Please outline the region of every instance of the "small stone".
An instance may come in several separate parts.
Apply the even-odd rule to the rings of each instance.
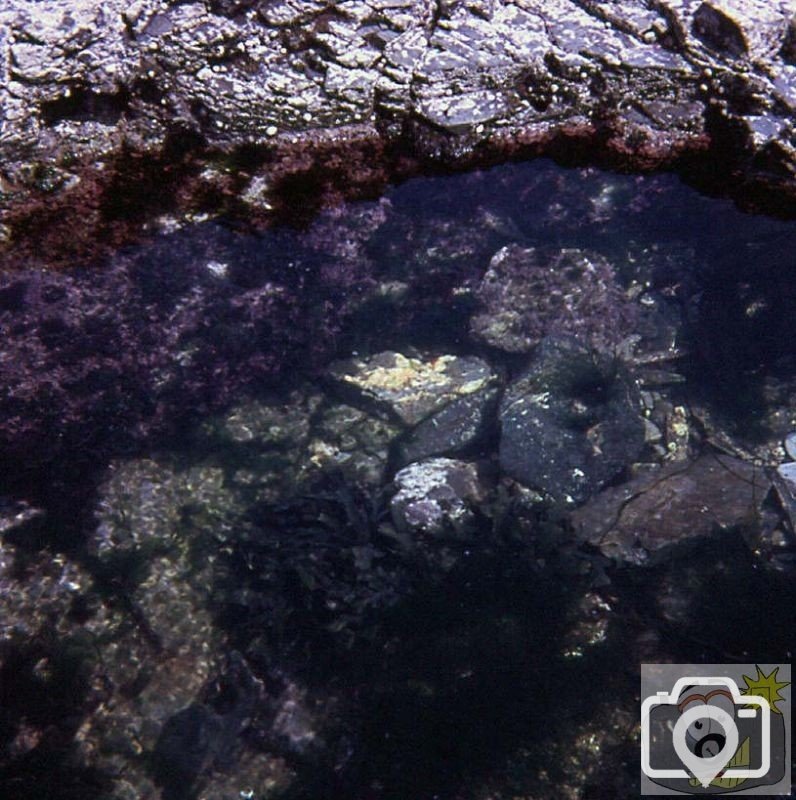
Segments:
[[[475,464],[444,458],[437,458],[413,464],[399,471],[394,478],[398,491],[391,501],[391,512],[394,523],[399,530],[437,536],[449,533],[462,533],[471,528],[475,521],[472,506],[485,499],[485,488]]]

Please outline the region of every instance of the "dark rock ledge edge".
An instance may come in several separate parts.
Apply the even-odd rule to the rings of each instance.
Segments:
[[[92,258],[138,236],[164,217],[224,213],[256,225],[346,198],[374,195],[392,181],[430,171],[468,168],[545,154],[567,163],[600,165],[625,170],[681,169],[704,191],[728,194],[751,209],[792,216],[796,207],[794,110],[796,106],[796,23],[788,0],[627,0],[621,4],[588,0],[469,0],[462,2],[391,0],[206,0],[205,4],[154,0],[112,0],[101,7],[76,7],[66,0],[12,0],[0,13],[0,266],[37,262],[59,267]]]

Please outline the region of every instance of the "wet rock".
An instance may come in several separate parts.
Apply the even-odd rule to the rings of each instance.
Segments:
[[[454,400],[441,410],[417,425],[402,439],[398,448],[399,464],[404,465],[433,456],[444,455],[453,455],[486,441],[486,437],[493,431],[496,425],[495,415],[499,391],[497,387],[489,387]]]
[[[459,535],[473,529],[476,519],[472,509],[486,499],[487,490],[476,464],[444,458],[437,458],[413,464],[399,471],[393,480],[398,489],[391,502],[390,508],[395,525],[403,531],[434,536]]]
[[[42,773],[57,777],[64,790],[80,793],[80,787],[107,788],[108,776],[99,773],[81,746],[81,726],[101,704],[110,700],[111,692],[100,655],[100,643],[117,632],[122,616],[101,604],[88,571],[62,555],[44,551],[32,553],[0,540],[0,738],[0,774],[6,795],[17,796],[12,784],[17,781],[28,787],[41,780]]]
[[[796,462],[788,462],[777,467],[773,477],[773,484],[789,522],[792,531],[796,530]]]
[[[574,334],[601,350],[618,343],[631,331],[636,316],[634,304],[625,296],[612,268],[604,258],[595,253],[573,249],[551,252],[509,244],[496,253],[475,294],[481,306],[471,320],[471,331],[476,339],[509,352],[530,352],[547,334]]]
[[[334,296],[345,305],[348,291],[340,291],[358,268],[304,249],[294,236],[281,236],[264,243],[256,237],[236,237],[214,226],[200,226],[189,233],[178,232],[136,251],[118,253],[105,267],[69,274],[36,272],[0,276],[0,324],[6,333],[0,343],[0,381],[10,389],[0,399],[0,445],[7,463],[20,466],[7,476],[7,483],[35,481],[37,471],[57,471],[65,478],[58,485],[99,468],[150,438],[158,441],[205,413],[223,409],[292,366],[294,357],[311,370],[314,358],[293,336],[303,339],[314,329],[321,348],[331,347],[328,312],[336,317]],[[321,309],[312,299],[320,295],[331,298]],[[323,288],[312,286],[316,280],[330,283]],[[241,429],[229,435],[246,436]],[[52,483],[44,477],[38,486]]]
[[[114,689],[113,697],[86,720],[80,732],[82,750],[93,764],[118,778],[118,792],[151,792],[151,777],[140,761],[140,752],[153,753],[164,723],[193,702],[224,657],[226,637],[216,624],[211,608],[212,558],[208,558],[214,543],[229,536],[241,513],[241,501],[224,487],[223,474],[216,467],[190,466],[182,471],[172,464],[143,460],[115,464],[99,489],[96,530],[88,541],[88,552],[99,591],[120,616],[117,629],[102,648],[102,661],[105,678]]]
[[[367,413],[359,408],[344,404],[331,404],[322,414],[313,430],[313,437],[308,445],[307,461],[302,466],[309,479],[319,475],[337,474],[352,485],[360,487],[375,488],[383,482],[388,463],[390,447],[400,433],[400,428],[386,421],[379,416]]]
[[[255,442],[261,447],[269,446],[289,451],[293,449],[308,437],[310,416],[317,408],[321,400],[318,394],[308,396],[298,391],[293,391],[285,403],[254,403],[238,406],[223,419],[219,435],[236,444]]]
[[[741,656],[762,650],[783,658],[792,647],[793,593],[792,573],[783,574],[763,568],[759,556],[751,550],[740,529],[732,529],[710,538],[692,541],[678,557],[662,560],[658,568],[637,573],[634,583],[637,591],[636,609],[654,622],[650,627],[659,631],[663,639],[674,643],[676,651],[702,655],[705,664],[712,658]]]
[[[225,416],[206,423],[199,435],[201,446],[209,448],[214,461],[227,469],[232,484],[249,498],[249,502],[275,502],[305,490],[314,483],[330,477],[361,487],[374,487],[382,483],[392,441],[400,434],[400,428],[380,417],[344,403],[333,402],[312,386],[305,386],[290,393],[287,399],[251,400],[234,408]]]
[[[233,766],[242,747],[239,736],[250,722],[262,699],[263,687],[251,672],[240,654],[233,652],[228,658],[224,670],[209,681],[196,701],[168,719],[163,726],[153,753],[154,772],[158,781],[163,787],[163,800],[174,800],[191,796],[193,787],[197,780],[209,774],[214,768],[228,771]]]
[[[339,390],[359,404],[377,414],[386,415],[403,435],[397,442],[395,457],[399,466],[436,455],[455,455],[476,445],[492,427],[498,390],[498,377],[484,360],[469,356],[408,357],[400,353],[386,352],[370,358],[337,363],[331,367],[330,373]]]
[[[100,490],[96,511],[97,526],[88,541],[88,551],[101,561],[160,553],[182,549],[184,536],[191,526],[200,531],[211,531],[219,537],[232,526],[236,517],[243,513],[245,505],[235,492],[226,487],[224,471],[215,466],[190,465],[182,469],[167,461],[160,462],[148,459],[112,463]]]
[[[792,65],[796,64],[796,14],[790,20],[785,38],[783,44],[781,54],[783,58],[788,64]]]
[[[247,401],[234,407],[223,417],[212,419],[203,425],[199,436],[204,446],[210,449],[214,461],[223,466],[230,477],[230,484],[258,498],[271,501],[289,496],[296,491],[300,483],[310,437],[311,419],[323,400],[322,395],[308,387],[292,391],[288,397]]]
[[[734,145],[717,154],[725,172],[760,181],[789,196],[794,156],[788,119],[794,105],[794,77],[788,70],[790,9],[787,3],[665,0],[651,8],[647,2],[599,3],[447,4],[433,11],[426,3],[386,7],[375,0],[355,0],[339,13],[313,0],[280,0],[265,5],[237,2],[163,4],[114,0],[102,8],[76,11],[64,0],[49,2],[46,14],[34,0],[15,0],[2,9],[0,109],[7,122],[2,141],[7,238],[35,253],[31,220],[45,223],[54,243],[90,252],[102,236],[129,235],[134,222],[118,211],[120,194],[134,199],[150,219],[171,208],[194,209],[212,198],[238,198],[263,210],[299,194],[313,203],[340,192],[368,191],[428,160],[456,166],[500,153],[553,151],[574,139],[579,150],[622,165],[646,168],[674,162],[685,151],[703,151],[719,140]],[[750,120],[774,114],[784,121],[766,137],[742,141]],[[240,153],[247,167],[245,176],[227,166]],[[395,158],[396,142],[410,159]],[[170,192],[157,192],[165,180]]]
[[[394,352],[384,352],[366,359],[355,359],[333,365],[329,372],[332,379],[362,398],[371,401],[375,407],[389,413],[391,417],[407,426],[415,425],[439,411],[456,399],[472,395],[494,384],[496,377],[487,363],[476,357],[444,355],[430,359],[408,356]]]
[[[796,382],[786,374],[763,374],[756,378],[748,362],[744,366],[738,358],[734,367],[729,361],[707,362],[700,360],[699,367],[705,380],[699,383],[691,381],[694,392],[689,399],[689,415],[698,421],[707,441],[717,449],[746,461],[774,466],[787,459],[786,440],[793,427],[792,421],[796,412]],[[727,352],[721,358],[729,358]],[[728,337],[735,336],[728,331]]]
[[[0,537],[10,537],[17,542],[24,542],[25,537],[40,530],[45,520],[45,513],[42,509],[36,508],[24,501],[16,501],[6,498],[0,497]]]
[[[695,11],[692,26],[693,34],[711,49],[721,54],[736,58],[748,54],[756,58],[763,57],[779,46],[786,33],[787,20],[783,13],[786,6],[753,0],[722,0],[719,2],[702,2]]]
[[[719,531],[734,528],[755,528],[759,508],[767,494],[770,483],[760,468],[728,456],[711,453],[700,456],[693,462],[672,464],[659,469],[650,469],[623,485],[606,489],[572,514],[574,523],[586,539],[600,548],[605,555],[627,563],[642,564],[654,558],[664,549],[686,541],[708,537]]]
[[[617,475],[638,456],[644,444],[645,428],[639,413],[640,404],[636,388],[617,360],[593,350],[575,339],[567,337],[548,337],[542,342],[528,371],[509,386],[500,406],[501,437],[499,451],[501,468],[511,477],[528,486],[542,490],[558,501],[579,504]]]

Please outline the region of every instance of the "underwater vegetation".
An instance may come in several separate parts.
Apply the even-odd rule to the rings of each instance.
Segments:
[[[638,664],[642,662],[787,661],[793,652],[796,493],[785,442],[796,420],[796,370],[792,350],[792,222],[742,214],[728,202],[700,197],[667,174],[637,178],[536,162],[408,182],[376,200],[331,209],[301,224],[254,234],[219,221],[165,230],[90,267],[55,273],[25,265],[0,277],[0,785],[3,797],[100,798],[104,800],[335,799],[615,798],[637,796]]]

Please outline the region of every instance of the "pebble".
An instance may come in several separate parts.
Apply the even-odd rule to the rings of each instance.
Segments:
[[[777,469],[777,474],[788,487],[792,494],[796,499],[796,463],[792,462],[780,465]]]

